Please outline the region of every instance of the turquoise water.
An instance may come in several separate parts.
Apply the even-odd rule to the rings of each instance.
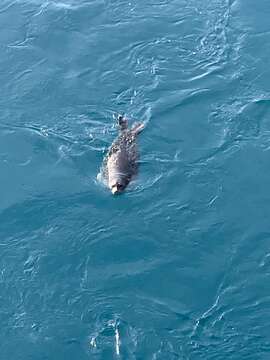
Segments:
[[[0,360],[70,360],[105,359],[262,360],[270,358],[270,286],[269,213],[270,191],[270,98],[269,79],[270,5],[268,0],[178,0],[124,1],[114,0],[2,0],[0,6],[0,75],[1,85],[0,108],[0,177],[1,191],[0,214]],[[140,168],[138,176],[123,195],[115,197],[97,179],[102,159],[117,133],[114,116],[123,112],[133,121],[142,120],[146,126],[139,138]]]

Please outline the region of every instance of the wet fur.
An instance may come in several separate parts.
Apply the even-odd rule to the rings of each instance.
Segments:
[[[112,144],[103,162],[103,174],[108,183],[109,175],[108,165],[110,161],[117,163],[117,161],[120,163],[119,168],[124,167],[123,172],[125,175],[125,186],[129,185],[128,184],[137,173],[138,171],[138,161],[139,157],[138,148],[136,141],[137,136],[143,128],[143,124],[137,124],[130,129],[120,127],[120,134]],[[117,165],[114,166],[118,167]]]

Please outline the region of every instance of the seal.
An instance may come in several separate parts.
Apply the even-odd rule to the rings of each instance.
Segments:
[[[123,115],[118,115],[119,135],[109,148],[108,152],[103,161],[103,171],[109,188],[114,195],[122,193],[135,175],[138,173],[138,158],[139,157],[138,148],[136,141],[137,135],[141,132],[144,127],[144,123],[136,123],[132,128],[128,129],[128,121]]]

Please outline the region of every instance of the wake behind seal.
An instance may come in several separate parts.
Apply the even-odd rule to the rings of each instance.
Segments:
[[[120,115],[118,116],[119,136],[114,141],[110,147],[103,161],[102,172],[107,185],[113,194],[119,194],[123,192],[132,179],[138,172],[138,162],[139,154],[136,140],[138,135],[144,127],[144,123],[138,123],[128,129],[128,120],[124,116]]]

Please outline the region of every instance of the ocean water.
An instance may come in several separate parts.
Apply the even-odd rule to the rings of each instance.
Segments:
[[[174,359],[193,360],[262,360],[270,358],[270,230],[269,226],[270,182],[270,47],[270,4],[268,0],[126,0],[0,0],[0,197],[0,360]],[[103,157],[117,134],[115,116],[123,112],[132,122],[143,121],[146,127],[139,137],[140,161],[139,174],[123,195],[114,197],[97,178]]]

